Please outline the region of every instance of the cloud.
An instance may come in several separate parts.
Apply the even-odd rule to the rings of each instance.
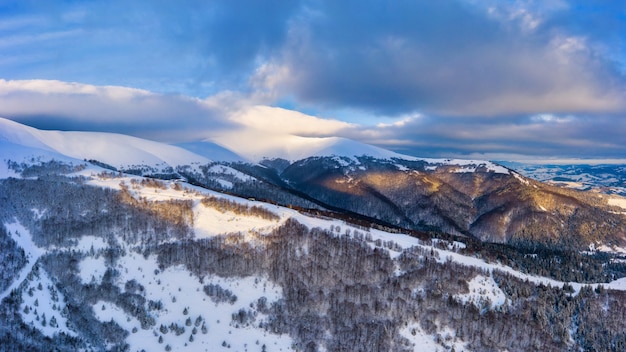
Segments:
[[[66,2],[42,3],[22,2],[0,12],[0,46],[3,50],[3,56],[15,57],[0,65],[0,77],[11,79],[28,79],[37,78],[84,82],[100,85],[117,85],[132,86],[160,92],[175,92],[200,97],[213,95],[223,90],[246,90],[247,80],[259,61],[270,56],[283,43],[288,31],[288,23],[301,3],[297,1],[278,1],[219,0],[204,2],[186,0],[174,2],[162,1],[128,1],[113,0],[104,2]],[[30,65],[21,65],[19,58],[24,58]]]
[[[409,120],[402,124],[391,124],[369,128],[365,126],[358,130],[349,131],[348,137],[385,147],[403,153],[420,156],[473,158],[478,154],[490,159],[502,159],[502,155],[509,155],[519,160],[522,155],[526,158],[543,159],[551,157],[568,158],[604,158],[623,159],[626,145],[621,131],[626,130],[626,122],[623,117],[608,114],[580,116],[566,115],[543,114],[530,116],[523,115],[486,120],[457,117],[425,116]]]
[[[244,109],[233,114],[230,118],[231,121],[239,123],[248,128],[267,133],[278,134],[289,134],[308,137],[323,136],[323,137],[334,136],[341,133],[343,131],[357,128],[357,125],[347,123],[342,121],[320,118],[294,111],[280,108],[265,106],[256,106]]]
[[[343,1],[319,0],[273,1],[237,0],[158,2],[113,0],[105,2],[57,2],[44,5],[21,2],[0,16],[0,45],[4,48],[0,63],[0,77],[15,79],[45,78],[94,84],[138,87],[155,92],[170,92],[203,98],[227,91],[265,98],[264,102],[278,104],[287,100],[304,109],[330,112],[335,109],[358,109],[372,115],[401,115],[419,112],[430,115],[485,116],[548,113],[610,113],[624,110],[625,83],[622,70],[624,39],[623,4],[583,0],[572,3],[561,0],[478,1],[474,0],[430,1]]]
[[[316,0],[276,1],[237,0],[158,2],[113,0],[104,2],[19,2],[0,11],[0,88],[0,115],[45,128],[114,131],[167,141],[183,141],[242,128],[310,136],[339,135],[418,155],[437,156],[505,153],[509,154],[620,157],[626,149],[620,131],[626,130],[626,86],[624,73],[626,37],[625,5],[619,2],[549,0],[347,1]],[[285,106],[317,116],[306,115],[257,105]]]
[[[38,128],[114,132],[177,142],[202,138],[215,131],[231,128],[235,125],[224,118],[224,111],[218,106],[202,100],[178,95],[160,94],[138,89],[114,86],[101,86],[46,80],[0,80],[0,115]]]
[[[486,9],[459,1],[433,2],[370,2],[366,3],[321,1],[315,11],[301,14],[290,30],[290,35],[281,53],[259,70],[252,82],[271,91],[295,95],[302,103],[333,108],[349,106],[366,109],[379,114],[401,114],[413,111],[442,115],[469,116],[494,116],[533,113],[615,112],[624,110],[625,86],[623,76],[615,64],[600,55],[595,46],[579,33],[570,34],[569,26],[543,25],[548,19],[537,20],[528,11],[496,17]]]
[[[302,137],[344,137],[379,146],[410,155],[430,157],[474,157],[478,155],[495,160],[505,155],[538,159],[547,157],[623,159],[623,152],[626,148],[622,132],[626,130],[626,122],[621,115],[604,114],[582,115],[545,113],[532,115],[519,115],[486,119],[418,114],[404,115],[384,123],[361,124],[314,116],[283,108],[255,105],[255,101],[238,94],[223,94],[205,99],[156,93],[138,89],[115,86],[98,86],[59,81],[33,80],[12,81],[0,80],[0,115],[38,128],[49,129],[105,131],[122,133],[171,143],[199,140],[207,138],[222,142],[248,144],[253,151],[255,141],[263,136],[268,144],[272,139],[278,148],[289,148],[285,141],[300,142]]]
[[[189,141],[203,139],[233,131],[247,129],[260,133],[268,133],[280,135],[319,136],[332,136],[344,130],[355,129],[356,125],[337,120],[321,118],[282,108],[255,105],[256,100],[246,95],[224,92],[218,95],[203,99],[184,96],[155,93],[140,89],[116,86],[98,86],[78,83],[47,80],[15,80],[9,81],[0,79],[0,115],[37,128],[50,129],[116,132],[171,142]]]

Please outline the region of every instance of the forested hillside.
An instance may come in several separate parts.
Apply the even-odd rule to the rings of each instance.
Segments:
[[[294,162],[271,160],[264,162],[262,167],[243,163],[216,163],[199,171],[184,170],[181,174],[192,182],[213,189],[281,204],[286,206],[319,207],[371,218],[401,228],[417,230],[431,230],[472,237],[483,241],[525,246],[529,243],[547,247],[552,250],[581,251],[597,244],[618,247],[626,247],[626,220],[621,209],[613,204],[609,196],[595,192],[583,192],[542,183],[522,176],[513,171],[497,165],[479,161],[416,160],[402,159],[379,159],[364,156],[360,157],[314,157]]]
[[[16,176],[0,180],[0,203],[2,256],[0,327],[0,345],[7,351],[55,350],[145,351],[290,351],[376,351],[523,351],[539,349],[550,351],[587,350],[622,351],[626,346],[626,284],[619,277],[618,258],[582,254],[562,262],[564,255],[549,248],[486,243],[470,238],[435,232],[404,231],[367,218],[313,208],[296,210],[207,190],[181,181],[164,181],[115,173],[85,164],[48,163],[11,164]],[[577,269],[540,271],[556,261]]]

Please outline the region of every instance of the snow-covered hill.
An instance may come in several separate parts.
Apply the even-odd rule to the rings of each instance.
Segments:
[[[626,326],[612,316],[624,314],[621,298],[626,289],[625,278],[606,283],[581,284],[525,273],[478,249],[471,239],[422,238],[335,218],[329,213],[305,212],[214,192],[179,181],[162,181],[110,172],[93,165],[76,168],[65,176],[83,176],[81,181],[60,177],[33,179],[0,179],[2,243],[2,268],[9,268],[13,257],[25,257],[28,263],[20,264],[0,289],[0,340],[12,350],[53,349],[69,350],[264,351],[369,349],[411,351],[436,350],[476,351],[490,349],[520,351],[539,345],[546,350],[605,345],[603,340],[589,340],[588,327],[601,328],[612,342]],[[33,163],[40,176],[49,176],[59,168],[45,169],[45,158]],[[534,253],[537,261],[544,254]]]
[[[450,351],[502,350],[519,351],[540,348],[545,350],[586,349],[607,350],[622,343],[624,305],[626,272],[620,252],[598,255],[551,247],[494,245],[469,237],[411,231],[380,222],[378,209],[409,224],[434,220],[433,224],[461,227],[467,218],[489,233],[499,229],[500,219],[509,219],[507,225],[540,215],[557,223],[577,206],[577,214],[597,216],[579,227],[619,234],[620,216],[580,201],[488,162],[413,158],[343,139],[296,139],[260,147],[256,156],[237,149],[247,160],[273,150],[288,160],[266,160],[262,164],[211,162],[213,154],[237,160],[238,156],[213,144],[197,143],[184,145],[198,153],[132,137],[104,133],[41,131],[0,119],[0,345],[10,350],[247,351],[329,350]],[[115,172],[98,165],[119,167],[170,167],[188,178],[168,181]],[[532,222],[527,231],[545,229]],[[592,334],[596,328],[603,330],[602,339]],[[578,226],[574,220],[565,217],[570,227]],[[259,201],[263,198],[284,206]],[[612,221],[601,222],[599,214]]]
[[[59,160],[75,159],[74,164],[87,160],[98,165],[129,173],[167,179],[181,178],[208,188],[288,206],[331,209],[349,212],[405,228],[423,230],[427,229],[471,236],[484,240],[506,243],[520,238],[552,244],[557,237],[560,246],[575,246],[579,251],[591,245],[625,246],[625,221],[619,208],[611,207],[616,201],[593,194],[573,193],[526,179],[506,168],[488,161],[420,158],[398,154],[381,148],[342,138],[303,137],[285,134],[277,135],[264,130],[238,130],[215,138],[214,142],[192,142],[174,146],[117,134],[85,132],[42,131],[7,120],[0,120],[0,143],[5,144],[0,153],[0,173],[10,175],[7,161],[20,163],[38,154],[52,156]],[[560,223],[568,223],[570,227],[564,231]]]
[[[5,119],[0,118],[0,142],[7,144],[4,148],[9,148],[9,143],[18,146],[39,149],[60,154],[64,156],[81,160],[95,160],[122,169],[126,169],[138,166],[142,166],[160,169],[182,165],[191,165],[206,164],[210,162],[208,158],[200,156],[182,148],[125,135],[95,132],[51,131],[40,130]],[[5,149],[2,153],[10,156],[11,152]]]
[[[0,118],[0,142],[57,153],[66,157],[82,160],[95,160],[122,169],[129,169],[140,166],[161,169],[186,165],[205,165],[214,161],[236,162],[245,161],[256,163],[266,159],[283,159],[292,162],[313,157],[341,157],[352,158],[362,156],[387,160],[398,159],[410,161],[422,161],[432,165],[430,169],[435,169],[439,165],[450,165],[459,166],[458,172],[470,172],[481,166],[498,173],[509,173],[508,169],[488,161],[472,160],[418,158],[393,152],[382,148],[339,137],[304,137],[286,134],[279,135],[255,130],[243,130],[226,133],[211,140],[182,143],[176,146],[125,135],[111,133],[39,130],[7,119]]]
[[[287,134],[274,134],[267,132],[261,132],[253,130],[246,130],[229,133],[215,138],[215,141],[251,162],[257,163],[265,159],[282,159],[293,162],[314,157],[345,157],[356,161],[354,157],[360,157],[365,156],[377,159],[390,160],[397,159],[411,161],[422,161],[430,165],[433,170],[439,165],[454,166],[459,166],[458,172],[470,172],[475,170],[477,166],[482,166],[491,171],[508,174],[510,170],[492,162],[479,160],[445,159],[422,158],[396,153],[379,147],[340,137],[305,137]]]

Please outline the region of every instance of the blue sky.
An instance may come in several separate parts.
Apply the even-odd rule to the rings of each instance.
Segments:
[[[419,156],[485,157],[490,159],[541,158],[583,158],[626,159],[626,4],[621,1],[510,0],[390,1],[334,1],[330,0],[272,1],[232,0],[218,1],[0,1],[0,115],[41,128],[116,131],[171,142],[193,140],[240,126],[246,106],[262,105],[281,107],[317,116],[296,129],[299,135],[320,136],[339,135]],[[296,133],[292,126],[302,121],[296,113],[292,121],[279,124],[288,133]],[[264,114],[254,123],[274,125],[271,114]]]

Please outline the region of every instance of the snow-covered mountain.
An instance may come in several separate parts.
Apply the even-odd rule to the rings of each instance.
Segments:
[[[568,240],[584,241],[574,236],[579,227],[590,229],[589,238],[613,241],[613,237],[597,235],[603,231],[619,233],[623,216],[597,198],[564,193],[489,162],[409,158],[336,138],[318,149],[300,149],[302,159],[267,158],[259,163],[210,161],[211,146],[196,145],[198,154],[121,135],[39,131],[3,120],[0,134],[0,284],[0,349],[8,351],[56,350],[65,351],[435,351],[620,350],[626,343],[623,300],[626,293],[626,268],[622,254],[598,251],[605,241],[583,251],[528,237],[506,245],[483,242],[476,236],[441,232],[452,223],[459,234],[465,219],[479,218],[472,224],[493,225],[506,218],[528,226],[522,229],[534,234],[540,218],[568,226]],[[161,180],[111,170],[160,168],[167,164],[179,179]],[[420,218],[439,232],[420,232],[392,223],[397,218],[408,223]],[[573,214],[596,216],[576,224]],[[97,142],[98,151],[88,151],[90,138]],[[125,151],[125,155],[108,155],[107,150]]]
[[[58,153],[63,156],[83,160],[94,160],[123,169],[132,168],[138,166],[161,169],[183,165],[208,164],[210,160],[183,148],[120,134],[90,132],[44,131],[20,124],[7,119],[0,118],[0,142],[6,144],[5,150],[9,149],[8,143],[22,148],[26,147]]]
[[[531,240],[583,249],[589,245],[626,247],[626,222],[621,214],[621,199],[616,196],[607,197],[597,193],[580,193],[534,181],[490,161],[418,158],[399,154],[377,147],[341,138],[322,138],[274,135],[248,131],[229,135],[216,142],[202,141],[173,146],[123,135],[92,132],[42,131],[7,120],[0,120],[2,131],[0,142],[13,144],[16,153],[5,147],[5,159],[20,163],[18,156],[33,147],[35,153],[58,153],[59,158],[85,160],[116,171],[167,179],[182,179],[212,189],[284,205],[346,212],[390,225],[415,230],[434,230],[503,243]],[[254,143],[237,143],[243,139],[256,141]],[[20,158],[27,161],[30,152]],[[570,224],[565,229],[561,223]]]
[[[25,147],[54,152],[67,157],[83,160],[95,160],[122,169],[130,169],[140,166],[159,169],[188,165],[208,164],[212,161],[257,163],[267,159],[282,159],[292,162],[313,157],[345,157],[366,156],[378,159],[399,159],[413,161],[422,161],[432,164],[465,166],[470,165],[483,165],[497,172],[509,173],[505,168],[486,161],[438,159],[417,158],[396,153],[385,149],[343,138],[335,137],[318,138],[289,135],[276,135],[254,131],[242,131],[234,132],[218,137],[213,141],[208,140],[171,145],[120,134],[92,132],[54,131],[40,130],[0,117],[0,142],[13,144],[21,148]],[[255,143],[241,143],[242,140],[253,140]],[[462,168],[460,172],[469,171]]]

